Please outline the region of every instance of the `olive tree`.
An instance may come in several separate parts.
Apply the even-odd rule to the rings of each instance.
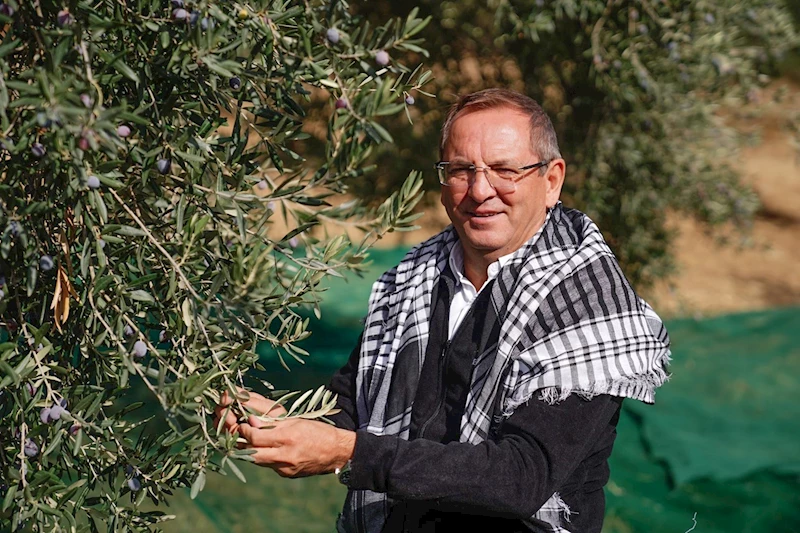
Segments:
[[[346,194],[349,180],[370,171],[365,162],[375,146],[392,140],[380,117],[402,112],[430,75],[400,63],[408,51],[420,52],[418,34],[428,22],[414,13],[375,27],[354,17],[345,1],[109,0],[5,1],[0,4],[0,437],[0,529],[42,531],[148,530],[167,516],[140,508],[146,497],[159,504],[176,489],[191,486],[193,496],[202,488],[208,470],[241,475],[233,459],[248,460],[248,452],[235,447],[235,437],[219,431],[210,418],[220,391],[236,392],[246,371],[258,366],[257,344],[269,344],[288,360],[308,355],[296,343],[310,335],[299,307],[317,308],[323,279],[361,268],[368,247],[385,232],[410,228],[421,182],[414,173],[378,209],[366,210]],[[284,399],[292,416],[318,417],[330,411],[335,399],[321,391]],[[353,242],[335,227],[342,222],[361,227],[364,237]],[[303,157],[312,132],[325,147],[313,160]],[[306,109],[326,109],[322,122],[308,123]],[[130,401],[137,386],[155,410]],[[164,431],[147,431],[143,426],[152,418],[163,421]]]
[[[639,287],[668,275],[672,262],[672,234],[667,223],[668,212],[698,219],[721,236],[745,234],[759,205],[755,193],[742,182],[734,157],[739,146],[748,140],[734,131],[719,112],[722,106],[735,110],[749,103],[751,108],[766,99],[763,88],[777,71],[783,56],[800,46],[795,20],[785,2],[761,0],[611,1],[607,0],[419,0],[420,11],[434,19],[422,34],[432,53],[427,63],[437,76],[430,90],[440,98],[421,102],[413,132],[396,130],[403,139],[384,153],[413,153],[415,157],[399,157],[396,171],[377,184],[365,184],[363,192],[392,190],[411,165],[423,160],[432,163],[438,157],[436,138],[446,107],[457,95],[495,85],[519,90],[540,101],[553,120],[568,167],[564,201],[587,212],[601,227],[629,277]],[[358,7],[364,15],[380,18],[399,10],[396,3],[378,0]],[[428,184],[436,184],[432,172]]]

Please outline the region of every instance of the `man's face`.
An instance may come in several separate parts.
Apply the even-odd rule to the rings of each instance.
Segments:
[[[451,187],[441,186],[441,201],[461,240],[466,259],[481,259],[489,263],[518,249],[535,234],[545,220],[546,210],[557,202],[563,180],[564,160],[556,160],[549,166],[545,175],[541,175],[538,169],[525,171],[513,192],[500,194],[492,187],[483,171],[477,171],[468,190],[455,192]],[[473,165],[480,167],[496,167],[500,165],[516,168],[539,162],[539,156],[532,150],[529,117],[514,108],[504,107],[466,112],[453,122],[442,160]]]

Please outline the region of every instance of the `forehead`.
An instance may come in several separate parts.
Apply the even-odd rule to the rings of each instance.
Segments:
[[[466,157],[487,156],[496,157],[503,155],[509,156],[527,154],[531,152],[531,143],[530,118],[524,112],[512,107],[496,107],[487,109],[480,109],[459,114],[452,123],[444,151],[450,158],[459,156]]]

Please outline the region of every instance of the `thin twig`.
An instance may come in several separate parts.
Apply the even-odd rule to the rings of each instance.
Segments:
[[[123,208],[134,220],[146,235],[150,241],[164,256],[170,263],[186,286],[186,289],[198,300],[200,300],[200,296],[195,290],[188,279],[183,272],[181,268],[171,255],[161,245],[138,216],[131,210],[114,189],[110,189],[110,192]]]

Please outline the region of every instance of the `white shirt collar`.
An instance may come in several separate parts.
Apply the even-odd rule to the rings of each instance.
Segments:
[[[460,242],[456,242],[452,248],[449,257],[449,265],[456,278],[458,285],[465,285],[474,288],[472,284],[464,274],[464,256],[463,249]],[[490,264],[487,270],[487,282],[495,278],[503,266],[511,259],[515,252],[499,257],[495,262]],[[481,289],[477,288],[477,293]]]

